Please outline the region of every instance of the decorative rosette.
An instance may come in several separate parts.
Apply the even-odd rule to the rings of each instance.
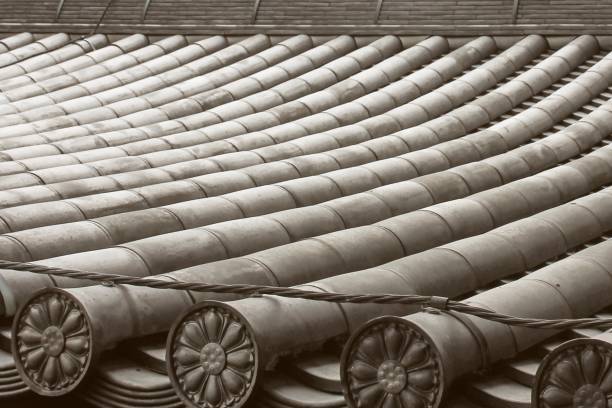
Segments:
[[[395,319],[382,318],[375,321],[354,335],[345,348],[342,359],[342,380],[345,395],[350,406],[361,408],[378,407],[419,408],[432,407],[439,401],[440,391],[440,365],[438,356],[423,335],[411,327]]]
[[[573,407],[590,408],[606,408],[612,405],[612,347],[609,343],[592,339],[578,339],[563,344],[549,354],[539,367],[533,392],[533,406],[541,408],[569,408]]]
[[[252,389],[257,368],[255,346],[249,330],[244,322],[231,311],[218,305],[205,305],[192,311],[182,318],[170,334],[168,350],[168,361],[170,377],[180,396],[192,406],[208,408],[233,407],[241,406],[248,398]]]
[[[29,301],[15,318],[13,337],[16,364],[25,381],[35,392],[45,395],[60,395],[71,391],[79,382],[90,360],[90,331],[87,320],[76,302],[61,292],[53,291],[40,294]]]

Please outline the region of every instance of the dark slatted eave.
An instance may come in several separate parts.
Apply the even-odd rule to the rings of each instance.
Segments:
[[[409,25],[495,25],[512,23],[512,0],[442,0],[433,2],[420,0],[407,1],[395,0],[384,0],[379,21],[380,24]]]
[[[200,24],[223,25],[243,25],[250,24],[253,5],[253,1],[249,0],[229,0],[225,1],[215,0],[180,0],[176,1],[172,0],[155,0],[150,2],[145,22],[148,24]]]

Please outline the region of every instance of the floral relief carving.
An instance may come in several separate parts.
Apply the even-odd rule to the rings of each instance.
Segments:
[[[440,392],[440,365],[437,355],[422,335],[412,328],[392,322],[376,324],[365,330],[353,343],[348,355],[345,369],[346,387],[353,405],[360,408],[375,407],[422,408],[433,406]]]
[[[256,367],[253,341],[243,322],[225,310],[213,306],[191,314],[184,318],[174,335],[171,352],[172,356],[173,374],[185,397],[197,406],[208,408],[215,408],[233,406],[246,397],[251,385]]]
[[[536,387],[538,405],[543,408],[606,408],[612,404],[612,350],[599,344],[582,342],[572,346],[563,348],[545,362],[540,372]]]
[[[90,344],[88,324],[78,305],[68,297],[57,293],[46,293],[31,300],[18,317],[15,339],[16,348],[23,371],[34,385],[45,391],[55,391],[69,388],[76,383],[85,370],[89,359]]]

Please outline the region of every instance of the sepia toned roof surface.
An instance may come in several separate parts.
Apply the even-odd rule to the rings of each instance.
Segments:
[[[173,281],[280,286],[319,292],[433,295],[455,299],[512,316],[547,318],[610,317],[612,274],[612,150],[609,137],[612,130],[612,59],[604,39],[589,35],[565,38],[532,35],[516,37],[372,36],[182,36],[34,35],[23,32],[0,40],[0,259],[52,267]],[[275,296],[242,298],[238,295],[105,284],[7,269],[0,271],[0,397],[15,404],[37,395],[68,398],[99,407],[345,407],[560,407],[575,403],[605,407],[612,392],[610,336],[599,329],[547,330],[509,326],[454,312],[433,312],[413,305],[328,303]]]

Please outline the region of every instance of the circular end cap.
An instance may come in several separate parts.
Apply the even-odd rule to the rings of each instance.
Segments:
[[[418,328],[407,321],[396,317],[383,317],[368,322],[353,334],[345,346],[341,358],[341,376],[343,391],[349,407],[374,407],[421,408],[438,406],[442,395],[442,375],[440,358],[435,348],[424,334]]]
[[[539,408],[573,407],[578,408],[605,408],[612,407],[612,344],[596,338],[585,338],[568,341],[562,344],[546,356],[538,368],[532,390],[532,407]]]
[[[18,371],[26,384],[36,393],[47,396],[59,396],[70,392],[81,383],[91,362],[90,324],[80,304],[67,293],[55,290],[48,290],[33,296],[18,312],[14,319],[12,341],[14,359]]]
[[[252,331],[245,319],[236,310],[221,302],[204,302],[193,307],[175,323],[169,334],[167,348],[167,361],[168,373],[172,384],[177,393],[188,406],[207,408],[241,407],[248,400],[255,384],[258,367],[258,351]]]

